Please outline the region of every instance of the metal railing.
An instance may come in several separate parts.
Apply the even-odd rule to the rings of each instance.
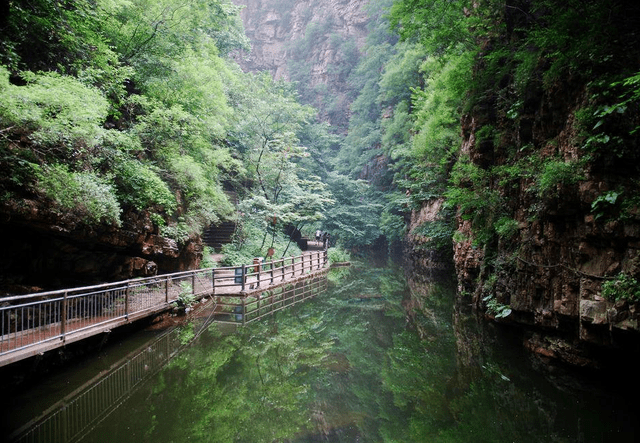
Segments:
[[[284,282],[262,290],[254,291],[248,296],[223,295],[216,297],[218,309],[215,313],[214,319],[218,322],[239,324],[243,325],[257,320],[322,293],[327,289],[328,280],[325,272],[316,272],[312,275],[308,275]]]
[[[241,293],[253,290],[304,275],[314,270],[321,269],[326,266],[328,260],[326,250],[322,251],[315,251],[308,254],[276,260],[264,262],[255,262],[250,265],[242,265],[241,267],[229,268],[219,268],[215,269],[215,288],[227,288],[231,286],[239,288]],[[233,273],[234,282],[229,284],[229,269],[233,269]]]
[[[15,443],[45,443],[60,442],[71,443],[80,441],[125,401],[147,380],[156,374],[190,342],[181,337],[180,328],[173,328],[134,351],[50,407],[40,415],[14,431],[8,437],[8,441]],[[323,271],[300,277],[294,281],[245,297],[221,296],[224,301],[235,300],[238,304],[228,304],[229,309],[218,310],[220,301],[209,307],[215,315],[208,316],[199,327],[199,331],[196,336],[213,322],[249,323],[322,293],[327,287],[327,269]],[[242,307],[240,314],[234,310],[238,307]]]
[[[327,251],[315,251],[309,254],[233,267],[210,268],[169,274],[85,287],[0,298],[0,366],[6,363],[5,356],[49,343],[49,348],[56,347],[56,340],[61,346],[71,337],[87,336],[124,323],[166,309],[170,303],[179,301],[181,297],[197,298],[209,295],[235,295],[244,297],[269,286],[300,277],[312,271],[324,268],[327,264]]]

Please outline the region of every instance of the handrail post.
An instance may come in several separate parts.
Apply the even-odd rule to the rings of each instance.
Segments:
[[[242,300],[242,325],[244,326],[246,323],[246,297],[243,297]]]
[[[261,276],[262,266],[259,260],[257,262],[257,277],[256,275],[257,281],[256,288],[260,287]],[[256,265],[254,263],[254,269],[252,270],[256,271],[255,270]]]
[[[242,276],[241,291],[244,292],[245,292],[245,288],[246,272],[246,266],[244,263],[242,266]]]
[[[65,341],[66,329],[67,318],[68,302],[67,295],[68,297],[68,291],[65,291],[63,297],[62,307],[61,320],[61,340]]]
[[[215,295],[215,268],[212,268],[211,272],[212,284],[212,295]]]
[[[168,303],[169,303],[169,280],[170,278],[168,274],[165,278],[165,302]]]
[[[129,306],[130,286],[130,282],[128,279],[125,293],[125,317],[128,321],[129,315]]]
[[[195,295],[196,291],[195,284],[196,286],[196,271],[194,271],[192,272],[191,281],[192,291],[192,295]]]
[[[260,311],[261,305],[262,293],[258,293],[257,295],[256,304],[257,318],[260,318],[261,314],[261,309]]]

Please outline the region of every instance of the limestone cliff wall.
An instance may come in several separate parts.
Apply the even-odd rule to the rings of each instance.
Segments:
[[[490,104],[464,117],[462,123],[463,140],[462,151],[474,165],[486,171],[499,166],[515,166],[505,151],[505,146],[523,146],[518,140],[526,140],[522,161],[535,157],[538,161],[580,165],[570,180],[560,181],[544,193],[540,193],[540,181],[532,171],[516,180],[491,180],[487,186],[501,197],[503,212],[517,224],[516,232],[508,237],[497,236],[487,243],[479,242],[470,218],[458,216],[458,241],[454,243],[454,260],[461,297],[470,297],[471,302],[493,320],[519,326],[526,331],[524,345],[545,361],[565,362],[575,366],[600,367],[613,355],[639,351],[640,327],[640,304],[631,300],[613,301],[602,296],[603,285],[624,275],[637,279],[640,274],[640,216],[636,202],[638,165],[633,155],[617,157],[615,153],[607,150],[594,154],[583,149],[586,140],[576,115],[594,95],[586,85],[567,78],[545,91],[541,89],[530,95],[525,111],[516,125],[506,123],[488,112]],[[486,144],[478,140],[481,128],[488,124],[504,128],[501,139]],[[487,300],[494,300],[497,304],[512,309],[508,316],[500,319],[487,307]],[[619,197],[598,207],[597,200],[607,195]]]
[[[304,38],[307,27],[311,22],[329,24],[312,47],[307,59],[312,66],[311,71],[314,84],[327,84],[328,74],[327,66],[336,61],[337,53],[331,46],[330,38],[332,34],[354,37],[361,47],[366,37],[366,25],[369,20],[364,7],[368,0],[232,0],[235,4],[245,6],[241,13],[246,34],[251,42],[251,50],[249,54],[242,53],[236,55],[236,59],[244,70],[251,72],[269,70],[276,79],[289,79],[287,64],[290,58],[291,42]]]
[[[574,366],[594,368],[625,360],[640,352],[640,200],[637,195],[640,172],[640,111],[637,101],[619,102],[635,94],[620,80],[640,71],[637,26],[640,9],[635,2],[610,3],[602,22],[595,21],[593,29],[608,26],[598,42],[576,44],[578,50],[590,50],[591,58],[582,58],[579,51],[572,53],[572,63],[564,67],[561,75],[549,71],[557,58],[541,53],[534,56],[529,78],[518,77],[517,70],[495,69],[488,75],[489,59],[499,53],[500,66],[522,66],[513,57],[528,25],[541,30],[539,17],[523,14],[532,2],[519,2],[505,11],[508,26],[484,42],[476,60],[473,103],[462,119],[459,161],[465,165],[458,184],[476,198],[465,206],[473,209],[457,213],[453,258],[461,302],[472,304],[489,320],[514,326],[523,332],[524,345],[545,362],[567,363]],[[412,225],[435,220],[438,201],[430,201],[412,215]],[[409,236],[415,250],[421,244],[420,236]],[[614,297],[605,296],[603,289],[614,287]],[[531,44],[523,53],[531,55],[536,48]],[[586,30],[591,25],[586,17],[582,24]],[[593,54],[602,50],[602,60]],[[415,254],[424,263],[424,254]]]
[[[437,222],[441,217],[441,213],[444,202],[444,198],[438,198],[425,202],[420,209],[414,210],[410,214],[407,234],[405,246],[405,252],[409,260],[412,267],[412,278],[419,280],[423,279],[430,280],[440,280],[443,278],[449,278],[453,269],[452,254],[444,247],[434,247],[431,241],[420,232],[419,228],[425,224]]]
[[[489,320],[517,327],[523,331],[523,345],[547,364],[567,364],[578,367],[599,368],[621,360],[626,355],[640,352],[640,304],[632,301],[610,301],[602,295],[603,283],[613,280],[622,273],[637,278],[640,273],[640,219],[637,208],[632,208],[626,216],[598,217],[591,206],[597,197],[613,189],[633,193],[635,177],[619,167],[613,175],[603,172],[600,164],[586,164],[583,179],[573,185],[558,185],[557,193],[547,198],[539,198],[524,181],[517,187],[493,185],[501,194],[518,226],[518,231],[511,240],[501,239],[492,244],[479,247],[471,220],[457,215],[457,232],[453,246],[453,258],[460,302],[472,305]],[[437,220],[441,200],[426,201],[421,210],[412,212],[408,239],[410,255],[418,273],[438,277],[438,270],[446,270],[448,257],[440,251],[424,247],[425,238],[412,233],[420,224]],[[578,155],[576,145],[565,134],[576,131],[569,105],[565,116],[567,120],[556,135],[561,142],[549,148],[548,154],[565,158]],[[478,165],[487,161],[476,145],[475,136],[478,126],[473,116],[467,116],[463,121],[465,139],[462,147]],[[499,319],[487,307],[487,299],[495,299],[500,305],[509,307],[512,313]],[[541,99],[538,110],[530,115],[534,128],[544,116],[545,100],[552,100],[551,94]]]
[[[251,43],[251,53],[234,53],[234,58],[245,72],[269,71],[276,79],[293,80],[305,83],[299,87],[303,99],[320,110],[323,118],[340,127],[347,122],[349,98],[344,66],[354,64],[356,60],[341,51],[340,44],[345,41],[353,42],[358,49],[365,43],[369,18],[366,10],[367,0],[232,0],[235,4],[244,6],[241,15],[246,33]],[[295,79],[291,74],[291,62],[297,66]],[[305,47],[297,46],[306,36]]]

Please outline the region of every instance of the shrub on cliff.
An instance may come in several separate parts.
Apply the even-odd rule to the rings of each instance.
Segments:
[[[65,165],[55,164],[53,165],[45,165],[37,170],[38,186],[47,197],[55,204],[54,211],[71,211],[78,219],[90,224],[106,223],[121,226],[120,215],[121,209],[112,185],[108,180],[91,172],[71,172]]]
[[[46,197],[53,211],[61,213],[71,211],[77,219],[88,224],[106,223],[119,225],[121,210],[111,178],[92,170],[90,166],[91,158],[95,156],[106,133],[101,123],[106,117],[109,103],[98,90],[84,85],[74,78],[53,73],[22,73],[23,86],[10,84],[8,70],[0,65],[0,118],[3,137],[0,143],[1,163],[10,173],[2,178],[0,185],[4,192],[2,198],[18,198],[26,190]]]
[[[605,281],[602,286],[602,295],[607,299],[611,301],[617,301],[640,302],[640,283],[633,277],[623,272],[619,274],[613,279]]]
[[[101,125],[106,118],[109,103],[97,89],[83,84],[75,78],[54,73],[43,73],[21,72],[21,79],[25,84],[21,86],[9,83],[9,71],[0,65],[0,117],[3,129],[18,127],[28,130],[28,140],[39,148],[37,154],[46,158],[69,159],[83,154],[85,150],[93,148],[99,143],[104,131]]]

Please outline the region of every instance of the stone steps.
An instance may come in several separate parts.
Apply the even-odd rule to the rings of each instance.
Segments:
[[[212,225],[204,231],[202,238],[204,244],[218,250],[225,244],[230,243],[236,228],[236,222],[221,222],[218,226]]]

